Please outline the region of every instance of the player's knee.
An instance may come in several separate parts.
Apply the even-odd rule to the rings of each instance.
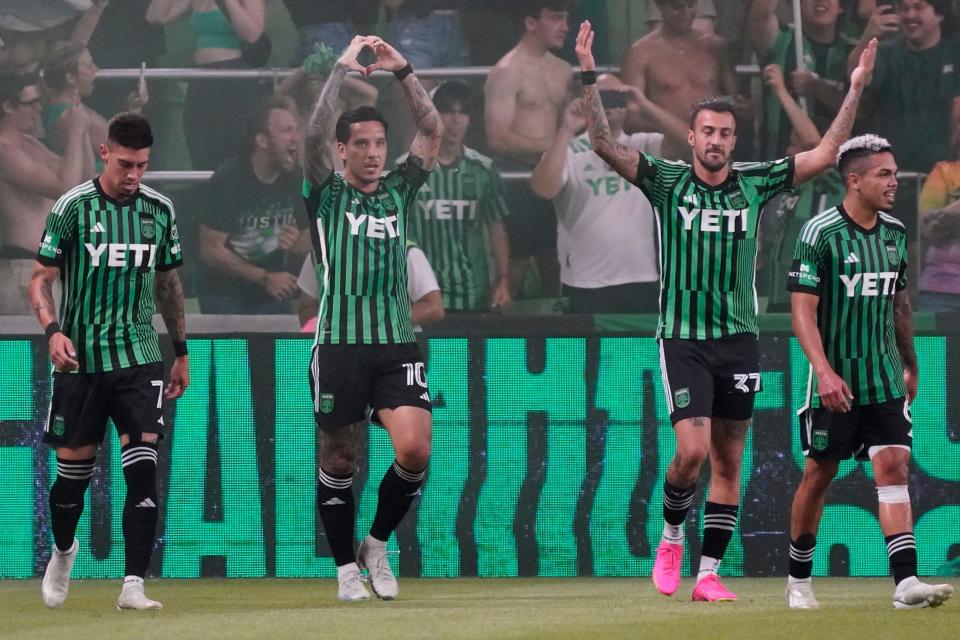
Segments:
[[[698,476],[702,465],[709,455],[709,447],[705,444],[698,443],[686,444],[679,444],[674,459],[674,467],[682,474],[687,475]]]
[[[326,450],[321,450],[319,457],[320,467],[333,474],[342,475],[353,474],[355,467],[355,456],[352,447],[332,447]]]
[[[396,450],[396,456],[397,460],[404,468],[416,471],[424,470],[427,467],[431,453],[431,445],[428,439],[427,441],[409,443],[403,447]]]
[[[874,475],[878,485],[904,485],[908,484],[910,452],[906,448],[887,446],[889,447],[871,447],[868,452],[874,471]]]
[[[827,463],[828,464],[807,465],[804,470],[801,482],[808,488],[820,493],[824,492],[835,476],[837,472],[838,466],[836,463]]]

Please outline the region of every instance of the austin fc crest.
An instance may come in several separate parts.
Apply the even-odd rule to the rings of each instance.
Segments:
[[[812,442],[811,444],[814,450],[821,451],[825,450],[827,448],[828,440],[828,431],[824,429],[815,429],[812,433]]]
[[[65,429],[64,424],[64,420],[63,416],[59,415],[55,415],[51,429],[54,435],[59,436],[63,436]]]
[[[141,234],[144,239],[153,239],[156,234],[156,228],[155,221],[151,218],[141,217],[140,222],[140,228]]]
[[[731,206],[737,209],[742,209],[747,207],[747,202],[745,197],[742,191],[737,191],[729,195],[729,199]]]
[[[319,397],[319,409],[321,413],[328,414],[332,412],[334,408],[334,394],[330,393],[322,393]]]
[[[896,246],[891,244],[887,244],[886,249],[887,255],[890,262],[894,266],[899,264],[900,260],[900,256]]]
[[[690,393],[688,388],[683,388],[677,390],[674,394],[674,398],[676,407],[681,409],[689,406],[691,400]]]

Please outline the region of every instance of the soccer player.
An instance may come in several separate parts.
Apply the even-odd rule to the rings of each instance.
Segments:
[[[315,416],[320,435],[317,499],[319,512],[338,572],[340,601],[366,600],[371,596],[359,579],[360,568],[368,568],[373,590],[382,599],[397,597],[399,588],[386,556],[386,542],[420,492],[431,448],[431,403],[426,383],[423,360],[416,343],[407,288],[406,255],[406,223],[417,193],[436,164],[444,128],[436,108],[406,60],[393,47],[375,36],[356,36],[335,64],[311,115],[305,147],[304,193],[316,258],[320,293],[319,318],[310,371]],[[335,118],[337,101],[346,73],[352,69],[366,74],[375,69],[392,71],[402,86],[418,129],[407,160],[387,175],[382,174],[387,153],[387,123],[378,110],[365,106]],[[355,434],[369,412],[388,430],[397,457],[380,483],[378,504],[372,527],[355,555],[355,500],[352,490]],[[334,129],[344,172],[334,172],[329,141]],[[376,62],[365,68],[356,59],[368,47],[376,54]]]
[[[729,156],[736,142],[736,121],[731,104],[721,99],[705,99],[694,106],[687,140],[693,151],[693,165],[666,161],[625,147],[614,139],[601,104],[592,52],[594,34],[589,22],[582,23],[575,50],[580,61],[588,129],[593,149],[625,178],[645,192],[657,212],[660,240],[661,282],[659,335],[663,384],[676,438],[676,452],[665,477],[663,505],[665,524],[652,575],[657,591],[670,596],[679,588],[685,522],[703,462],[710,456],[711,482],[705,509],[702,551],[693,600],[728,601],[737,599],[719,580],[717,570],[737,524],[742,453],[756,393],[761,390],[755,284],[758,224],[761,210],[772,197],[827,170],[852,129],[860,97],[872,71],[877,43],[867,48],[851,77],[851,87],[829,130],[814,149],[773,162],[729,164]]]
[[[122,522],[125,545],[125,577],[117,605],[120,609],[161,609],[162,604],[145,596],[143,581],[153,550],[159,502],[156,477],[158,443],[164,433],[163,402],[180,397],[190,382],[181,284],[175,270],[183,263],[172,201],[140,183],[148,163],[153,137],[149,123],[141,115],[119,114],[109,122],[107,140],[99,149],[104,166],[102,174],[65,193],[48,216],[30,283],[29,296],[34,312],[48,339],[49,354],[54,365],[53,392],[43,440],[56,449],[57,475],[49,494],[54,547],[42,582],[42,599],[49,608],[62,606],[68,594],[70,575],[79,547],[75,534],[108,418],[112,419],[120,436],[123,475],[127,486]],[[157,308],[165,322],[176,356],[166,389],[158,337],[151,323]],[[51,287],[59,277],[63,289],[58,322]]]
[[[938,606],[951,596],[953,588],[948,584],[930,585],[917,580],[917,557],[908,487],[912,429],[909,407],[918,392],[918,370],[911,305],[906,291],[907,239],[904,224],[890,215],[897,189],[897,167],[889,141],[869,133],[841,145],[837,163],[847,191],[842,203],[810,219],[801,230],[787,284],[791,294],[793,329],[810,363],[806,402],[801,412],[800,436],[806,460],[803,476],[792,503],[787,600],[790,608],[815,609],[819,606],[812,589],[811,576],[816,534],[823,509],[825,491],[837,472],[840,461],[853,456],[871,461],[878,493],[880,521],[895,582],[893,607],[902,609]]]

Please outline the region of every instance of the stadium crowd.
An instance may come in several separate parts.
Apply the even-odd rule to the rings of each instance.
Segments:
[[[904,222],[919,265],[915,297],[919,311],[960,310],[960,43],[952,0],[801,0],[803,69],[797,65],[792,3],[784,0],[349,0],[60,0],[41,3],[15,0],[0,9],[0,314],[29,314],[26,289],[46,216],[57,197],[98,173],[107,120],[121,110],[146,114],[154,122],[159,138],[150,169],[214,172],[172,188],[188,263],[184,289],[200,313],[293,314],[313,300],[301,291],[311,243],[300,192],[304,131],[311,108],[339,54],[356,34],[381,33],[423,76],[445,125],[439,168],[420,192],[409,234],[433,270],[437,289],[447,314],[507,310],[582,313],[648,313],[657,311],[656,221],[650,202],[591,151],[576,78],[572,26],[587,17],[598,27],[597,60],[611,71],[599,80],[606,115],[622,143],[647,153],[689,162],[688,121],[691,104],[713,95],[731,100],[739,121],[734,159],[771,160],[815,148],[843,99],[850,72],[871,37],[881,38],[876,66],[855,131],[874,131],[893,142],[902,174],[895,213]],[[771,201],[764,213],[757,270],[759,293],[767,311],[788,311],[785,277],[798,231],[805,221],[843,199],[841,176],[833,170]],[[341,110],[375,104],[390,115],[389,163],[400,162],[416,130],[390,77],[354,75],[343,86]],[[228,71],[278,67],[275,77],[136,80],[99,77],[100,69],[130,69],[172,67]]]

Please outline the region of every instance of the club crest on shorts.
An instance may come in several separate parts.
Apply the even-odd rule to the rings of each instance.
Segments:
[[[334,394],[330,393],[323,393],[319,395],[319,409],[321,413],[330,414],[333,410],[335,405],[334,400]]]
[[[687,388],[682,388],[674,391],[674,398],[675,404],[678,409],[686,408],[690,403],[691,399],[689,389]]]
[[[55,415],[53,421],[51,428],[54,435],[58,436],[62,436],[65,431],[64,420],[63,416],[59,415]]]
[[[812,431],[812,440],[811,444],[813,449],[821,452],[827,448],[828,440],[828,431],[825,429],[816,429]]]
[[[153,239],[156,234],[156,226],[153,218],[141,217],[140,222],[140,231],[144,239]]]

